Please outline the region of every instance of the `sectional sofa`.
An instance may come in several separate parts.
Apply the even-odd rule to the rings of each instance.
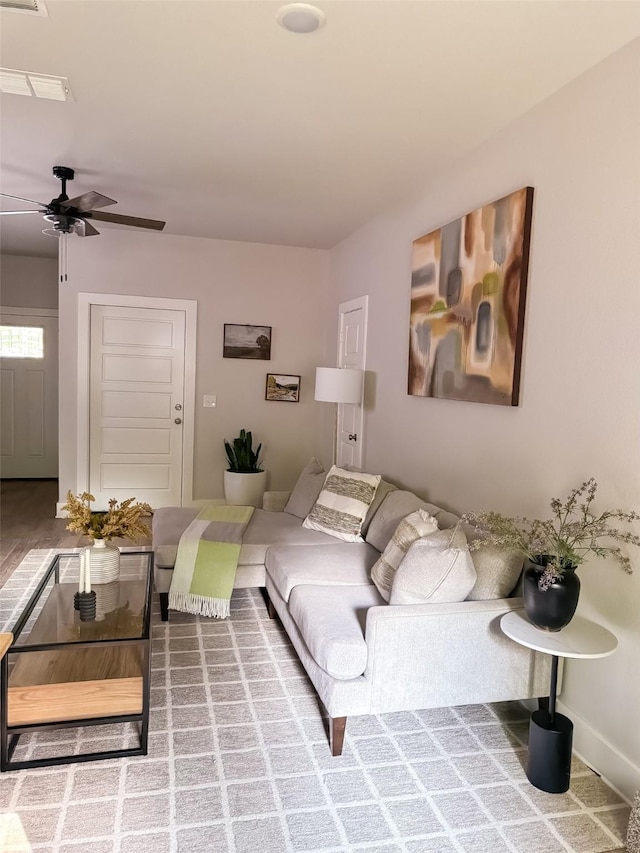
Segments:
[[[421,508],[436,519],[441,530],[454,528],[459,517],[383,481],[362,527],[363,542],[342,542],[327,534],[303,527],[304,507],[293,514],[288,493],[266,493],[262,510],[257,508],[244,534],[235,587],[266,587],[270,615],[279,617],[328,715],[332,755],[341,755],[347,716],[544,697],[548,691],[550,658],[513,643],[499,630],[501,615],[524,606],[516,591],[522,562],[514,563],[512,555],[471,552],[476,578],[470,593],[461,601],[438,601],[438,594],[419,604],[388,604],[372,581],[371,571],[402,519]],[[153,521],[156,580],[164,619],[168,618],[167,598],[180,535],[198,512],[193,508],[163,508],[156,511]]]

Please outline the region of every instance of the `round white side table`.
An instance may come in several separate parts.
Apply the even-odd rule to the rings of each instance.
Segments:
[[[523,610],[509,612],[502,617],[500,624],[501,629],[506,636],[523,646],[552,655],[552,661],[548,709],[540,709],[532,713],[530,721],[527,777],[533,786],[550,793],[561,793],[569,790],[573,725],[568,717],[556,712],[558,658],[592,659],[606,657],[614,652],[618,644],[617,638],[607,629],[591,621],[575,616],[566,627],[556,632],[545,631],[534,626],[527,618]]]

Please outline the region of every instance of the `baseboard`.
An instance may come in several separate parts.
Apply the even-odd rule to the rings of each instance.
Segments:
[[[68,518],[68,513],[62,509],[66,502],[56,502],[56,518]]]
[[[640,768],[627,758],[572,709],[558,699],[557,709],[572,720],[574,726],[573,745],[574,751],[583,762],[597,773],[618,793],[631,804],[636,791],[640,790]]]

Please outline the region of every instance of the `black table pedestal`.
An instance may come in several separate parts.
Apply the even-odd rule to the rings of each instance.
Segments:
[[[560,713],[555,713],[553,720],[547,711],[539,710],[533,713],[530,720],[528,754],[527,776],[532,785],[549,793],[563,793],[569,789],[570,782],[573,724],[570,719]]]

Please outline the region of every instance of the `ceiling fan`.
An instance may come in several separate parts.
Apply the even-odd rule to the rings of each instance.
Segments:
[[[110,213],[97,210],[118,202],[92,190],[70,200],[66,192],[66,182],[74,179],[74,169],[63,166],[53,166],[53,175],[62,182],[61,194],[48,203],[40,202],[11,195],[0,193],[1,197],[17,200],[38,206],[38,210],[22,210],[0,211],[0,215],[41,214],[52,227],[42,230],[45,235],[58,237],[62,234],[74,233],[81,237],[95,236],[100,233],[89,220],[100,221],[161,231],[167,223],[156,220]]]

